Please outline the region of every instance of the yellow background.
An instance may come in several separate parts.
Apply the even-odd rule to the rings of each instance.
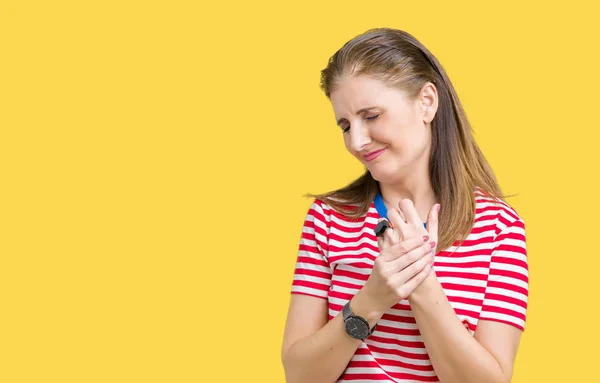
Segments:
[[[0,1],[0,382],[284,382],[280,347],[300,231],[310,201],[302,197],[305,192],[321,192],[342,186],[361,173],[362,167],[346,153],[328,101],[318,88],[319,73],[329,58],[345,41],[370,28],[384,26],[407,30],[428,47],[446,69],[474,127],[478,141],[495,170],[505,192],[519,194],[509,201],[526,221],[531,279],[528,319],[517,360],[513,382],[576,382],[597,380],[597,278],[598,166],[599,11],[593,2],[476,2],[318,2],[46,1]]]

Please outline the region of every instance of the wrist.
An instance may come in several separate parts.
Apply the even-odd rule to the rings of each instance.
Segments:
[[[383,315],[383,311],[372,306],[373,299],[370,299],[364,291],[365,290],[361,290],[350,300],[350,308],[353,314],[361,317],[367,320],[371,328],[376,325]]]
[[[433,270],[426,278],[410,295],[408,299],[411,304],[418,303],[423,300],[430,296],[437,286],[440,286],[439,282]]]

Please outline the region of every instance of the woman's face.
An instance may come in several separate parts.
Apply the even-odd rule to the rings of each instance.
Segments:
[[[375,180],[386,183],[399,182],[416,169],[427,169],[431,144],[431,131],[429,122],[433,119],[431,108],[435,103],[436,90],[430,83],[424,87],[416,100],[410,100],[404,92],[387,86],[381,81],[366,76],[348,77],[329,95],[338,125],[343,132],[344,141],[348,151],[367,167]]]

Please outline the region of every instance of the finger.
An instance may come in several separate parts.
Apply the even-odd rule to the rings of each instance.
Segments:
[[[394,228],[394,232],[396,240],[394,244],[404,238],[404,233],[408,231],[408,228],[406,223],[400,215],[399,211],[393,207],[388,210],[388,217]]]
[[[427,257],[424,257],[403,270],[393,275],[391,280],[391,284],[401,291],[397,291],[401,296],[406,298],[429,274],[432,268],[431,263],[427,261]]]
[[[384,250],[384,241],[383,237],[379,236],[380,237],[377,237],[378,248],[380,253]]]
[[[407,220],[404,214],[401,209],[397,208],[397,210],[402,220],[403,220],[406,224]]]
[[[380,252],[386,249],[396,243],[394,240],[394,230],[390,225],[383,233],[383,234],[377,237],[377,243]],[[381,220],[385,221],[387,220],[383,219]]]
[[[402,199],[398,205],[404,216],[408,224],[412,224],[416,227],[422,227],[422,220],[419,215],[413,203],[410,199]]]
[[[397,244],[392,245],[386,253],[385,261],[390,262],[395,262],[397,259],[405,257],[409,253],[417,249],[430,241],[429,235],[425,235],[419,238],[417,237],[413,237],[397,243]],[[391,265],[393,272],[397,272],[411,263],[415,261],[418,258],[416,257],[412,260],[407,260],[403,262],[396,262],[396,266]]]
[[[438,234],[439,212],[440,208],[440,204],[434,204],[428,215],[427,224],[427,230],[433,241],[437,241],[439,237]]]
[[[421,237],[420,243],[415,246],[400,257],[394,258],[391,262],[390,269],[397,273],[408,268],[412,265],[418,262],[425,262],[425,264],[430,263],[433,258],[432,250],[435,246],[435,242],[430,241],[425,243]],[[402,243],[397,246],[404,246],[406,242],[413,241],[413,239],[402,242]]]
[[[384,235],[383,248],[385,249],[390,247],[394,245],[399,242],[398,237],[397,239],[397,234],[393,228],[387,229]]]
[[[383,236],[378,238],[378,245],[380,253],[384,251],[397,243],[393,229],[389,228],[391,229],[387,229]]]
[[[400,295],[405,298],[408,298],[413,291],[420,285],[424,282],[426,278],[430,275],[433,270],[432,264],[427,264],[420,270],[411,278],[402,285]]]
[[[421,237],[413,237],[392,245],[386,255],[384,260],[388,262],[392,262],[402,257],[406,256],[406,254],[418,248],[424,244],[430,241],[429,234]],[[405,262],[405,266],[412,262]],[[394,270],[397,271],[401,269],[401,267]]]

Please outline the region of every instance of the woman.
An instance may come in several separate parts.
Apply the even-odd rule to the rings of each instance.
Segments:
[[[333,56],[322,73],[321,86],[330,101],[347,150],[366,166],[365,174],[345,188],[316,197],[306,216],[301,238],[282,350],[282,358],[287,383],[351,381],[474,383],[509,383],[521,335],[524,328],[528,294],[528,272],[523,219],[504,201],[494,174],[475,142],[468,121],[451,82],[435,57],[420,43],[406,32],[385,28],[371,30],[349,41]]]

